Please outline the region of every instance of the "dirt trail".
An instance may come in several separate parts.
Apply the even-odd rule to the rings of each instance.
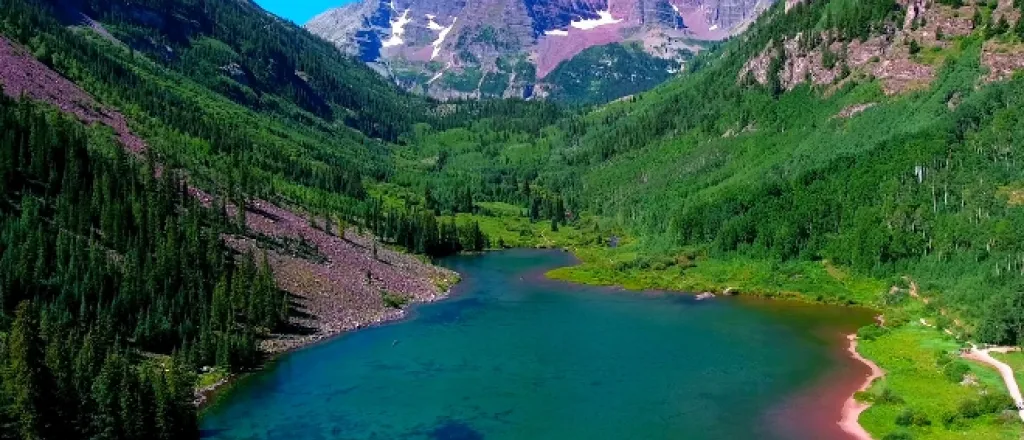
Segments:
[[[1006,364],[992,357],[989,352],[1006,353],[1020,350],[1012,347],[994,347],[980,350],[972,344],[972,348],[966,353],[962,355],[964,358],[983,363],[996,369],[1000,374],[1007,388],[1018,409],[1018,414],[1022,421],[1024,421],[1024,400],[1012,369]]]
[[[858,420],[861,413],[870,407],[870,404],[857,402],[853,395],[843,404],[842,417],[838,423],[840,427],[854,438],[858,440],[872,440],[871,435],[860,425]],[[870,373],[867,377],[858,391],[867,391],[874,381],[884,376],[884,371],[873,362],[861,356],[857,350],[857,342],[856,335],[850,334],[848,338],[850,342],[848,349],[850,356],[866,365],[870,368]]]

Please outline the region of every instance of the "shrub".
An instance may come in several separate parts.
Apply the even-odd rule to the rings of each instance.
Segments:
[[[955,411],[945,410],[940,417],[945,428],[949,429],[957,423],[959,419],[959,414]]]
[[[983,414],[993,414],[1001,412],[1005,410],[1011,410],[1016,408],[1011,397],[1005,394],[993,393],[990,392],[981,396],[979,400],[979,408]]]
[[[909,294],[905,290],[901,290],[891,294],[887,293],[882,295],[882,301],[885,305],[894,306],[903,304],[907,302],[909,298]]]
[[[867,341],[871,341],[885,335],[889,330],[876,324],[871,325],[865,326],[860,328],[857,333],[858,338]]]
[[[910,408],[906,408],[897,416],[895,421],[897,425],[906,427],[915,426],[927,426],[931,425],[931,421],[926,414],[920,411],[916,411]]]
[[[948,380],[954,383],[959,383],[963,381],[964,377],[970,370],[969,366],[963,362],[958,360],[949,363],[943,367],[943,373]]]
[[[884,388],[874,401],[880,404],[900,404],[904,403],[904,399],[898,395],[889,388]]]
[[[957,411],[960,417],[967,419],[977,418],[983,414],[981,405],[979,401],[974,399],[971,399],[961,402]]]
[[[385,291],[381,292],[383,302],[386,306],[391,308],[400,309],[409,303],[410,299],[403,295],[396,293]]]
[[[941,368],[945,367],[955,360],[955,359],[948,351],[944,350],[937,350],[935,354],[936,358],[936,365]]]
[[[885,435],[881,440],[911,440],[913,439],[912,435],[907,432],[903,431],[896,431],[898,432],[893,432]]]
[[[855,401],[863,403],[870,403],[875,401],[876,397],[875,395],[867,391],[858,391],[854,393],[854,397]]]

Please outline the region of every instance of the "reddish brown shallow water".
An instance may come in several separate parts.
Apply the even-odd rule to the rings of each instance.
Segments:
[[[829,354],[834,360],[832,368],[806,388],[783,400],[767,414],[765,422],[786,438],[815,440],[820,439],[833,439],[842,440],[855,438],[839,428],[844,402],[860,388],[871,371],[868,366],[850,356],[848,350],[848,335],[855,333],[858,327],[871,322],[873,311],[862,308],[825,308],[810,304],[782,301],[769,301],[753,299],[742,299],[754,305],[793,316],[796,323],[827,346]]]

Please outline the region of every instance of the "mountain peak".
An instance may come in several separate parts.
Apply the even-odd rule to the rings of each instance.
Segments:
[[[364,0],[327,11],[308,22],[306,28],[375,67],[405,87],[441,98],[519,97],[542,96],[561,85],[546,83],[545,78],[562,63],[595,46],[634,42],[649,56],[673,61],[676,65],[668,70],[678,70],[678,64],[702,48],[702,42],[723,40],[744,29],[773,0],[654,0],[481,0],[477,2],[432,0]],[[627,78],[637,72],[623,72]]]

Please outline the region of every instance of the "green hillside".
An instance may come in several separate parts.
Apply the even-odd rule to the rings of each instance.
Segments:
[[[945,378],[946,356],[966,340],[1017,346],[1024,336],[1022,233],[1024,224],[1020,195],[1024,175],[1016,164],[1022,151],[1024,78],[1018,74],[991,83],[994,65],[984,64],[995,53],[1019,53],[1023,27],[994,18],[1008,7],[981,2],[973,29],[926,43],[917,42],[924,22],[892,34],[906,19],[896,2],[832,2],[810,2],[785,13],[779,4],[749,31],[716,52],[695,58],[687,73],[655,90],[563,120],[543,131],[542,136],[509,143],[489,164],[522,164],[537,175],[529,187],[558,195],[588,238],[567,243],[585,264],[552,272],[552,277],[579,282],[694,291],[733,289],[750,294],[835,303],[871,305],[881,310],[886,324],[864,329],[863,351],[892,373],[863,398],[877,402],[864,416],[865,426],[878,438],[1016,438],[1021,428],[1000,415],[1009,400],[976,403],[985,392],[1004,393],[1002,386],[990,391],[955,386],[970,371],[965,369]],[[838,72],[832,81],[815,84],[812,73],[795,81],[786,78],[785,55],[766,62],[764,83],[742,72],[764,49],[782,53],[817,50],[821,54],[820,69]],[[898,90],[877,59],[854,65],[854,48],[893,34],[893,62],[933,69],[935,73]],[[962,17],[966,13],[938,3],[936,17]],[[921,424],[906,423],[897,415],[919,411]],[[796,34],[827,31],[825,38],[795,40]],[[620,247],[593,246],[618,236]],[[936,324],[930,330],[917,322],[921,318]],[[786,40],[797,41],[796,49],[782,48]],[[979,366],[970,374],[991,375]],[[442,132],[434,139],[447,146]]]
[[[571,104],[599,104],[609,102],[619,98],[650,89],[670,78],[673,71],[678,70],[679,66],[677,62],[656,57],[645,52],[639,43],[614,44],[590,47],[574,57],[559,64],[544,80],[552,85],[548,98],[557,102]]]

